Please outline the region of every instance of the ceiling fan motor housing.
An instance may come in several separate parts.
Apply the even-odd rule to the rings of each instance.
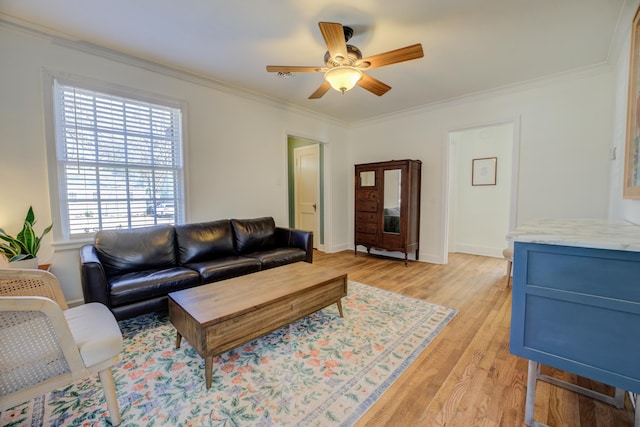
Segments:
[[[335,57],[337,58],[331,58],[329,51],[326,51],[324,58],[325,64],[330,68],[338,66],[355,66],[357,62],[362,59],[362,54],[360,50],[356,47],[347,43],[347,58]]]

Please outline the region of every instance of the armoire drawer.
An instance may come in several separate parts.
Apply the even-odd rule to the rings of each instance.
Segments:
[[[373,201],[374,202],[366,201],[357,201],[356,204],[356,211],[365,212],[377,212],[378,204],[377,202]]]
[[[377,225],[374,221],[373,223],[369,222],[358,222],[356,225],[356,232],[369,233],[373,234],[377,233],[377,229],[378,229]]]
[[[356,191],[356,200],[367,201],[376,201],[379,199],[379,195],[377,190],[360,190]]]
[[[356,218],[358,223],[362,221],[365,222],[374,222],[374,224],[377,220],[377,214],[374,212],[356,212]]]
[[[377,244],[377,236],[376,234],[372,234],[362,233],[356,232],[355,237],[355,244],[366,245],[373,245]]]

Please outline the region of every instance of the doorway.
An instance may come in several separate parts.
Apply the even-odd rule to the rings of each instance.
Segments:
[[[289,223],[290,227],[314,232],[314,248],[323,250],[324,240],[324,212],[324,172],[324,145],[316,141],[294,136],[288,136],[288,189]]]
[[[502,257],[502,251],[507,245],[506,236],[515,226],[516,214],[517,176],[519,137],[517,120],[496,123],[450,131],[448,136],[448,189],[445,206],[447,207],[443,261],[447,262],[448,252],[457,252],[496,257]],[[495,159],[495,180],[477,182],[473,180],[473,165],[486,164],[483,159]]]

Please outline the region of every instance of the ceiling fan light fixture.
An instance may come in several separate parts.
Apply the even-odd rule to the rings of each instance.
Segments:
[[[350,66],[337,66],[326,71],[324,77],[327,82],[336,90],[343,93],[353,88],[362,78],[362,73],[358,68]]]

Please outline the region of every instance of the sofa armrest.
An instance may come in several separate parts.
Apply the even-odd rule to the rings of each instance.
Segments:
[[[312,264],[313,256],[313,232],[281,227],[276,227],[276,238],[279,245],[287,247],[300,248],[306,252],[306,257],[305,261]]]
[[[104,269],[101,262],[98,257],[94,244],[86,244],[81,247],[80,252],[81,274],[81,281],[85,303],[94,302],[99,302],[111,308],[109,293],[109,287]]]

